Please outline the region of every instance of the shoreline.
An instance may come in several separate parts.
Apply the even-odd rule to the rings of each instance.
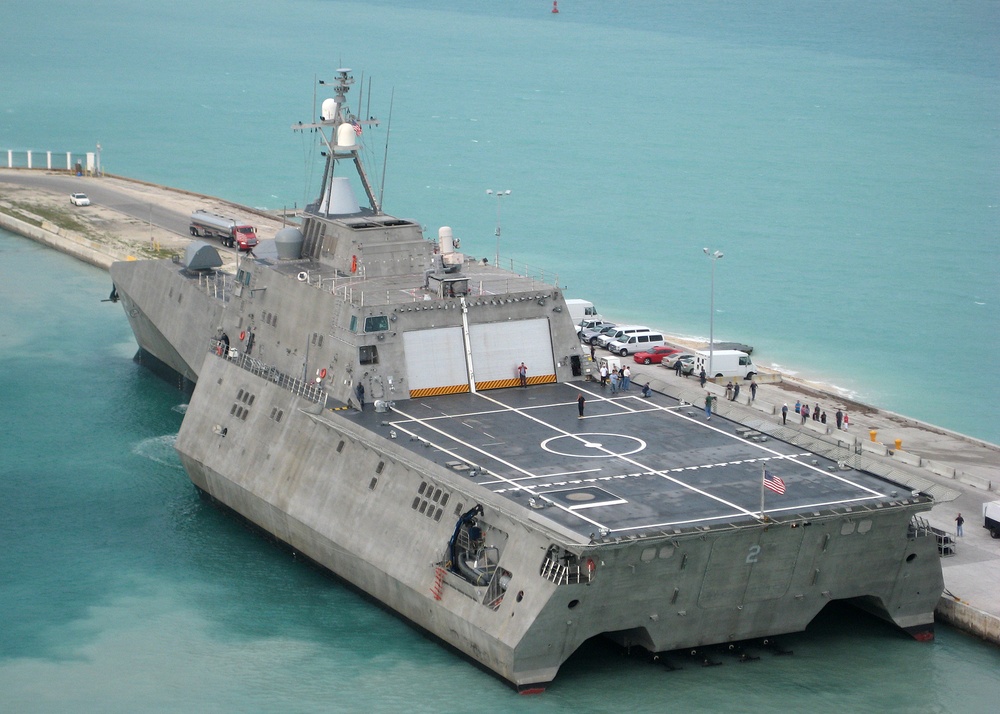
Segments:
[[[859,457],[879,461],[880,472],[911,474],[914,482],[934,484],[946,498],[935,495],[936,505],[927,515],[931,526],[952,534],[954,514],[960,511],[972,514],[967,521],[967,534],[958,544],[956,557],[942,559],[946,588],[937,610],[940,619],[979,637],[1000,645],[1000,603],[994,595],[1000,590],[1000,543],[974,527],[982,502],[1000,499],[1000,446],[829,391],[831,387],[769,368],[762,368],[758,398],[753,404],[724,403],[723,417],[763,429],[796,428],[803,438],[815,439],[821,448],[846,449]],[[152,208],[148,222],[101,204],[72,209],[62,188],[71,180],[77,188],[116,191],[135,205],[164,207],[183,224],[194,207],[208,207],[250,217],[261,236],[271,237],[285,223],[270,213],[204,195],[118,176],[76,177],[67,172],[0,168],[0,227],[106,270],[113,261],[164,257],[183,252],[191,238],[152,222]],[[846,405],[851,418],[851,431],[840,431],[816,421],[780,427],[780,408],[789,398],[821,403],[829,411]],[[706,390],[699,389],[697,379],[678,378],[658,365],[634,365],[634,383],[641,379],[653,382],[653,389],[693,401]],[[30,186],[9,181],[9,176],[51,177],[51,187]],[[669,342],[686,349],[698,349],[705,343],[668,334]],[[220,250],[225,262],[223,269],[234,269],[236,255]],[[708,383],[708,390],[721,395],[722,386]]]

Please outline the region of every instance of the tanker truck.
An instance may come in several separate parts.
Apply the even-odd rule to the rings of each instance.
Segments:
[[[194,237],[218,237],[224,246],[231,247],[238,246],[240,250],[249,251],[258,244],[254,226],[246,224],[240,224],[233,219],[201,210],[197,210],[191,215],[190,232]]]

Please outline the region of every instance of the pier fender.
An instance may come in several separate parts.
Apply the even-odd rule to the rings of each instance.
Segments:
[[[303,271],[300,271],[297,276],[297,280],[300,282],[304,282],[308,280],[309,276],[307,272]]]

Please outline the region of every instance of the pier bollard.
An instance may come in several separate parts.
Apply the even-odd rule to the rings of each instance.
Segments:
[[[900,451],[898,450],[902,450],[902,439],[895,439],[895,450]]]
[[[871,442],[876,442],[877,438],[877,430],[870,430],[870,438]]]

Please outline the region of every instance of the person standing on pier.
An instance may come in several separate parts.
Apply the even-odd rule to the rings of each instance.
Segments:
[[[725,390],[725,395],[727,400],[731,401],[733,398],[733,393],[734,385],[731,379],[727,384]]]
[[[835,414],[836,426],[838,430],[842,430],[843,424],[844,414],[838,406],[838,410]]]
[[[711,420],[713,402],[714,402],[716,398],[710,392],[706,392],[705,403],[705,410],[707,419]]]
[[[700,385],[703,389],[704,388],[707,380],[707,376],[705,371],[704,368],[702,368],[699,375],[700,379]]]
[[[955,519],[956,525],[956,533],[958,537],[964,537],[964,532],[963,528],[964,524],[964,519],[961,513],[959,513]]]
[[[585,398],[583,393],[579,394],[577,401],[578,403],[578,408],[579,414],[578,418],[582,419],[584,416]]]
[[[739,397],[740,389],[740,383],[736,382],[733,387],[733,393],[732,400],[737,401]]]
[[[630,381],[631,373],[630,368],[627,364],[622,370],[622,391],[629,391],[630,385]]]
[[[751,398],[751,402],[755,401],[756,397],[757,389],[757,385],[756,381],[752,377],[750,384]]]
[[[521,387],[524,388],[527,386],[526,378],[527,370],[525,363],[522,361],[518,367],[517,370]]]
[[[781,409],[782,423],[783,425],[787,424],[788,406],[786,402]]]

